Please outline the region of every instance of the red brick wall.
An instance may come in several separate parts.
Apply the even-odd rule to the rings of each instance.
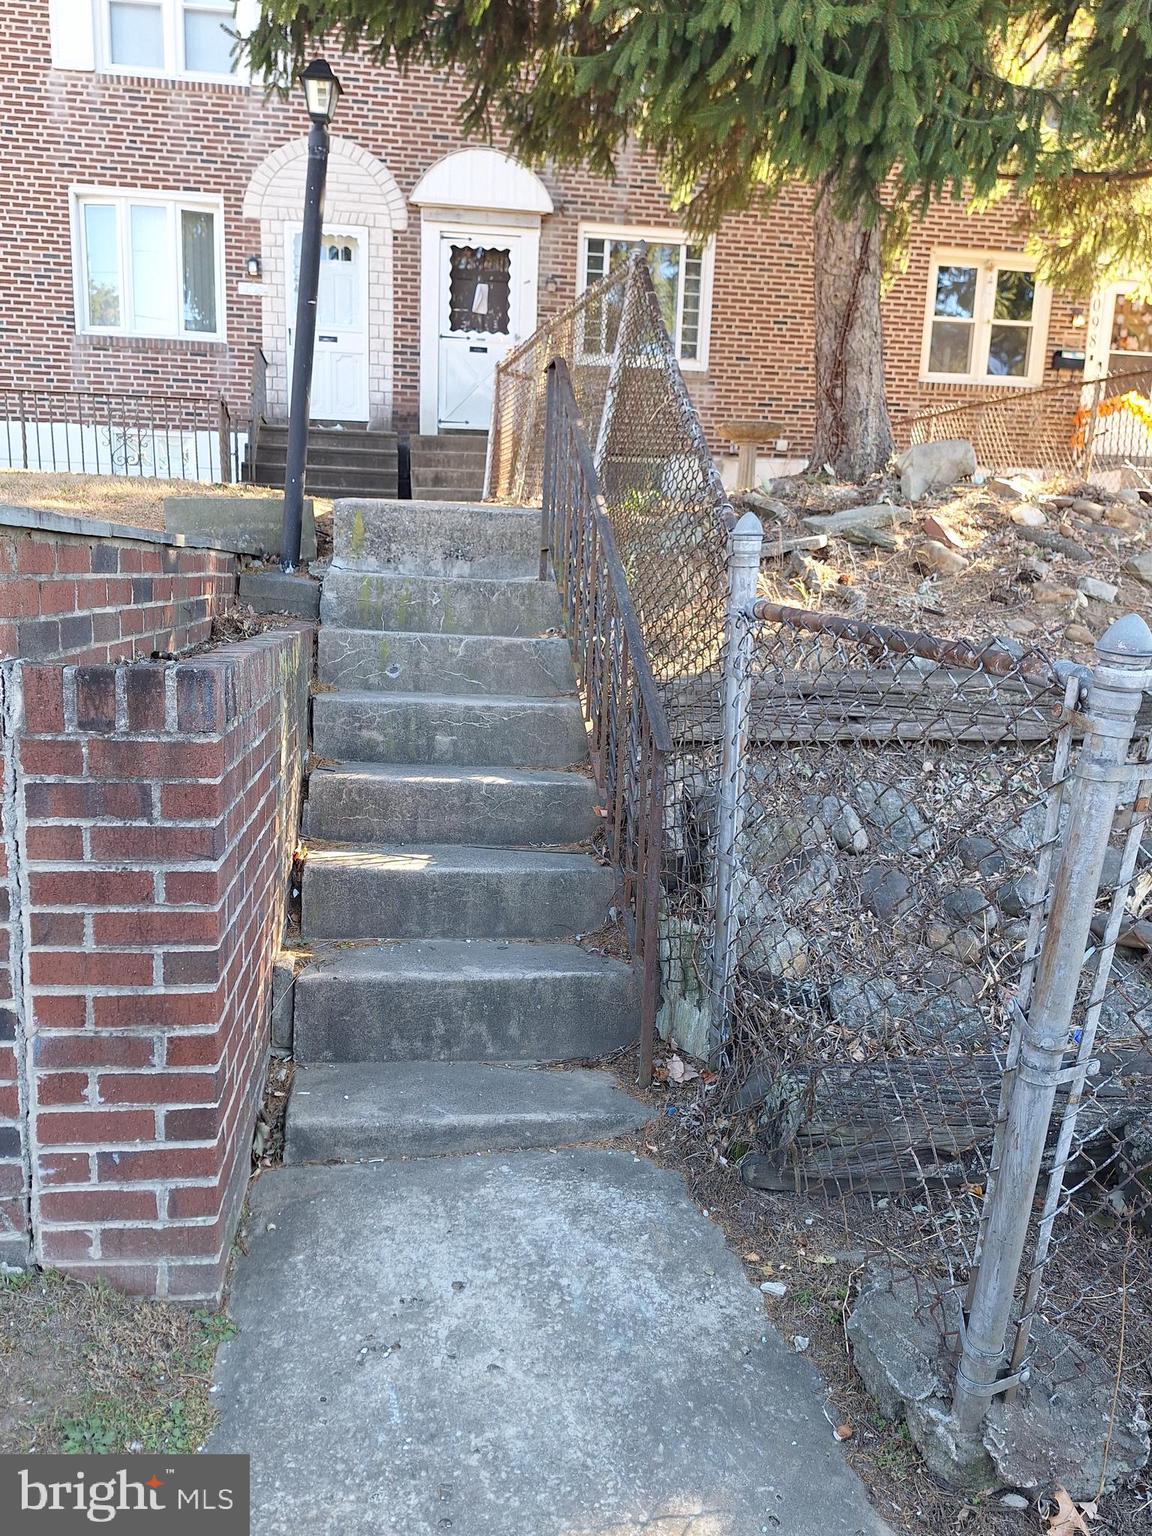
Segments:
[[[213,614],[228,606],[237,592],[237,557],[218,550],[187,548],[142,540],[93,538],[44,530],[26,530],[0,526],[0,658],[61,659],[97,663],[187,649],[208,640]]]
[[[271,963],[282,933],[287,875],[295,843],[310,649],[308,628],[271,633],[182,661],[116,665],[10,664],[22,922],[28,939],[24,1017],[34,1254],[45,1263],[146,1295],[207,1299],[218,1295],[247,1179],[253,1123],[267,1058]]]
[[[6,255],[6,279],[0,287],[0,388],[49,387],[224,393],[240,414],[247,408],[252,353],[262,334],[259,297],[237,292],[247,256],[260,250],[259,227],[241,216],[242,195],[254,169],[270,151],[304,134],[300,105],[225,86],[50,70],[47,0],[8,0],[9,28],[22,44],[0,83],[0,112],[22,171],[22,197],[0,200],[0,235]],[[79,337],[75,330],[67,189],[73,184],[219,194],[225,200],[227,343]],[[688,377],[711,434],[726,416],[774,421],[802,449],[812,422],[811,224],[807,191],[787,192],[767,217],[752,212],[727,220],[717,239],[709,372]],[[339,61],[345,90],[335,130],[371,151],[390,169],[406,198],[429,165],[464,143],[453,114],[463,95],[460,85],[430,70],[414,69],[403,77],[355,58]],[[543,223],[540,268],[541,313],[558,310],[576,295],[580,219],[629,224],[674,224],[651,161],[626,148],[612,184],[578,171],[544,172],[557,211]],[[914,234],[911,264],[885,300],[885,326],[891,406],[897,416],[916,407],[928,259],[934,243],[1019,250],[1024,242],[1011,206],[976,216],[948,203]],[[419,367],[420,219],[413,208],[407,231],[396,236],[394,340],[397,426],[406,430],[416,423]],[[1068,300],[1058,299],[1047,349],[1075,343],[1084,332],[1068,332]]]
[[[6,788],[10,759],[6,729],[0,737],[0,783],[6,786],[0,805],[0,991],[0,1262],[20,1264],[26,1261],[28,1246],[26,1150],[23,1139],[23,1100],[20,1065],[17,1053],[18,1017],[13,985],[13,943],[8,854],[8,843],[14,819]],[[6,724],[11,681],[6,669],[0,667],[0,728]]]

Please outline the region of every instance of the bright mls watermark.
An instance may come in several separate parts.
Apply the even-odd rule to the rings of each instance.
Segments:
[[[99,1527],[148,1536],[250,1536],[250,1461],[245,1455],[174,1456],[161,1454],[128,1456],[0,1455],[0,1528],[9,1536],[70,1536]]]

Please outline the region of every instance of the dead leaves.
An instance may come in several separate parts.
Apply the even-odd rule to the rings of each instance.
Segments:
[[[1098,1505],[1094,1502],[1083,1502],[1077,1505],[1063,1487],[1056,1487],[1054,1494],[1056,1509],[1048,1515],[1048,1536],[1091,1536],[1089,1521],[1096,1518]]]
[[[668,1081],[675,1084],[681,1084],[692,1081],[701,1075],[699,1069],[684,1060],[677,1055],[673,1055],[668,1061],[666,1070]]]
[[[696,1066],[673,1053],[664,1063],[656,1065],[653,1075],[656,1081],[676,1086],[681,1086],[697,1080],[706,1085],[716,1082],[717,1074],[708,1070]]]

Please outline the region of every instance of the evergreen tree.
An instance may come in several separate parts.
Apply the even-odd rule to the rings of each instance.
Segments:
[[[671,194],[694,233],[710,233],[729,210],[769,205],[787,182],[803,182],[816,190],[814,232],[817,423],[812,457],[859,479],[887,463],[892,447],[882,372],[880,323],[881,243],[885,224],[900,228],[938,197],[990,200],[1013,193],[1030,205],[1047,275],[1083,286],[1107,268],[1152,256],[1152,226],[1142,217],[1152,186],[1152,4],[1139,0],[825,0],[590,0],[265,0],[261,22],[249,45],[255,69],[283,85],[310,51],[330,41],[402,65],[418,61],[455,70],[468,86],[462,126],[479,135],[500,124],[516,153],[531,161],[579,162],[610,175],[620,143],[631,135],[657,155]]]

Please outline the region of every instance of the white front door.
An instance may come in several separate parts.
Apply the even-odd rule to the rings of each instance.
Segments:
[[[521,269],[521,237],[488,231],[440,232],[438,271],[439,309],[437,351],[437,429],[488,429],[490,424],[495,366],[521,339],[521,297],[525,281]]]
[[[367,230],[324,230],[321,251],[316,336],[309,417],[319,421],[367,421],[369,416],[367,292]],[[288,365],[290,381],[294,342],[301,236],[299,226],[288,229]]]

